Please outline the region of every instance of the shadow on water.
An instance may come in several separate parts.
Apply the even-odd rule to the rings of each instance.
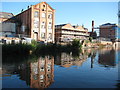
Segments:
[[[44,53],[39,55],[33,55],[23,56],[17,55],[19,56],[14,56],[4,57],[3,55],[3,65],[2,67],[3,77],[7,77],[13,75],[17,75],[17,78],[18,76],[20,80],[25,81],[27,86],[25,87],[32,88],[48,88],[55,82],[54,78],[55,78],[54,72],[55,70],[55,66],[53,65],[59,65],[60,67],[69,68],[67,67],[78,66],[83,66],[81,65],[88,61],[88,57],[89,59],[91,64],[90,68],[94,68],[94,64],[98,63],[100,67],[106,67],[104,68],[110,67],[115,68],[116,64],[115,50],[111,49],[104,49],[97,51],[99,50],[90,49],[86,49],[88,50],[80,50],[82,51],[77,50],[72,52],[65,53],[67,52],[48,53]],[[3,82],[3,88],[10,88],[6,86],[6,84],[7,82]],[[115,85],[118,89],[120,87],[119,83]],[[18,86],[14,86],[12,87],[16,87]],[[19,85],[18,88],[20,88]],[[97,57],[97,61],[96,59]],[[64,85],[64,82],[63,83]]]

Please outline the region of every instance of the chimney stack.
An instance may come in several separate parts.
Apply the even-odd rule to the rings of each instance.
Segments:
[[[92,34],[94,31],[94,21],[92,21]]]

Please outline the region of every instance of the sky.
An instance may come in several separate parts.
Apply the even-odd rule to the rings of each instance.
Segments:
[[[118,16],[117,18],[118,10],[118,2],[47,2],[52,8],[56,10],[55,15],[55,24],[60,24],[71,23],[73,25],[84,25],[84,27],[88,28],[89,31],[91,31],[92,20],[94,20],[95,24],[95,27],[100,27],[98,26],[106,23],[114,23],[112,24],[116,23],[117,25],[118,21]],[[26,10],[28,8],[26,7],[30,5],[34,5],[40,2],[2,2],[2,11],[5,12],[9,12],[14,14],[15,15],[21,12],[22,9]]]

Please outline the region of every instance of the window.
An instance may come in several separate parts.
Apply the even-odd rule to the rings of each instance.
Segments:
[[[46,14],[44,13],[42,13],[42,17],[44,17],[45,19]]]
[[[41,38],[44,39],[45,39],[45,33],[41,33]]]
[[[39,12],[37,11],[34,12],[34,17],[39,17]]]
[[[45,25],[45,22],[43,20],[42,25]]]
[[[41,66],[40,69],[40,71],[44,71],[44,66]]]
[[[49,74],[47,74],[47,77],[50,78],[52,76]]]
[[[45,11],[45,5],[43,5],[42,11]]]
[[[42,6],[45,7],[45,5]]]
[[[41,28],[44,29],[45,29],[45,25],[41,25]]]
[[[37,75],[33,75],[34,80],[37,80],[38,79]]]
[[[44,29],[45,29],[45,22],[42,22],[41,24],[41,28]]]
[[[52,33],[49,33],[49,39],[52,39]]]
[[[50,71],[51,69],[51,64],[48,64],[47,67],[47,71]]]
[[[49,14],[48,17],[50,19],[52,19],[52,14]]]
[[[39,21],[35,21],[34,19],[34,27],[37,28],[39,27]]]
[[[48,29],[52,29],[52,22],[49,22],[48,27]]]
[[[40,75],[40,79],[44,79],[44,75]]]

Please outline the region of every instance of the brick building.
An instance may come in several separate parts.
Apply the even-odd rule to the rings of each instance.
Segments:
[[[55,41],[57,42],[66,41],[70,41],[74,39],[86,39],[88,36],[89,38],[88,29],[85,28],[81,26],[72,26],[72,25],[68,23],[68,24],[55,25]]]
[[[15,22],[16,24],[16,34],[18,34],[25,37],[29,37],[38,41],[43,41],[54,42],[54,20],[55,22],[54,16],[55,10],[49,5],[45,2],[40,2],[42,3],[39,3],[35,5],[30,6],[30,8],[28,5],[28,9],[24,11],[23,11],[17,15],[6,21],[9,22]]]
[[[100,29],[100,35],[99,33],[100,37],[112,40],[115,40],[117,37],[117,25],[116,24],[106,23],[107,24],[100,25],[99,31]]]

